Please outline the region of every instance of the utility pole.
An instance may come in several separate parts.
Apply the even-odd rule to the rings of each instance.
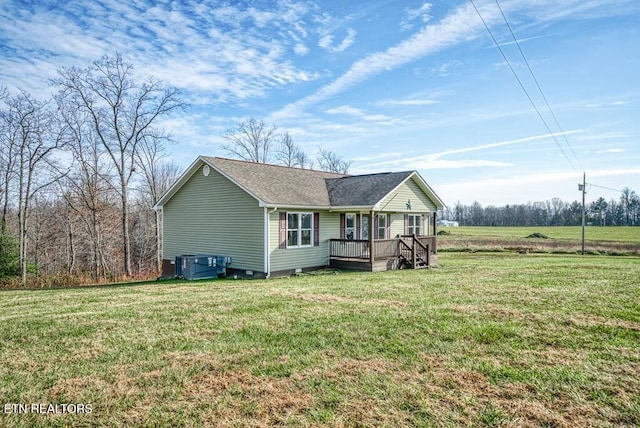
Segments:
[[[585,253],[585,232],[586,210],[585,205],[586,183],[586,173],[583,173],[583,183],[578,185],[580,191],[582,191],[582,229],[581,233],[582,237],[582,255],[586,254]]]

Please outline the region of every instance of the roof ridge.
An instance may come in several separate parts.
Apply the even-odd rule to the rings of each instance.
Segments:
[[[376,173],[362,174],[352,175],[348,175],[344,177],[336,177],[336,179],[343,178],[355,178],[373,176],[378,176],[394,174],[411,174],[417,171],[413,170],[407,170],[405,171],[391,171]]]
[[[213,159],[217,159],[225,161],[229,161],[247,164],[254,164],[267,166],[271,167],[287,169],[320,173],[325,174],[331,174],[343,177],[336,177],[334,178],[350,177],[354,175],[349,174],[345,174],[308,168],[280,165],[264,162],[257,162],[238,159],[228,158],[217,156],[210,156],[202,155],[202,157]]]

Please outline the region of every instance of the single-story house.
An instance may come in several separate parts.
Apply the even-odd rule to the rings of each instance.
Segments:
[[[289,274],[328,266],[337,268],[375,271],[392,269],[429,267],[437,264],[436,214],[445,204],[416,171],[378,173],[362,175],[350,175],[213,157],[199,156],[159,201],[154,208],[162,211],[163,257],[163,276],[173,276],[176,256],[191,254],[209,254],[232,257],[226,272],[242,276],[266,277]]]

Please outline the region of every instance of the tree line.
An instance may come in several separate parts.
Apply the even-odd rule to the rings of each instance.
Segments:
[[[141,80],[135,78],[132,65],[116,55],[103,57],[86,68],[62,67],[50,82],[55,94],[48,99],[40,99],[23,90],[14,95],[3,89],[0,111],[0,201],[2,208],[0,223],[0,276],[19,274],[25,284],[28,274],[45,275],[64,273],[71,275],[87,275],[95,280],[158,271],[161,236],[160,214],[151,210],[152,205],[178,176],[178,166],[168,160],[166,144],[171,138],[159,125],[161,118],[186,106],[178,91],[151,77]]]
[[[582,224],[582,203],[577,201],[566,202],[557,197],[547,201],[499,206],[491,205],[484,207],[477,201],[467,206],[459,202],[452,206],[446,208],[442,214],[444,219],[458,222],[460,225],[473,226],[576,226]],[[619,198],[608,201],[601,197],[585,206],[586,222],[591,225],[612,226],[640,226],[640,196],[634,191],[628,188],[623,188]]]
[[[153,211],[152,207],[180,175],[180,167],[170,160],[166,145],[173,140],[161,125],[162,118],[188,107],[179,91],[152,77],[137,79],[132,65],[118,55],[102,57],[85,68],[63,67],[50,82],[54,94],[43,100],[23,90],[13,93],[0,87],[0,278],[18,276],[24,285],[29,277],[42,277],[58,275],[96,281],[157,274],[161,267],[162,235],[161,212]],[[321,149],[315,162],[294,142],[287,132],[279,133],[276,127],[250,118],[223,134],[223,148],[230,156],[256,162],[268,162],[295,167],[310,168],[315,164],[322,169],[345,173],[351,164],[333,152]]]

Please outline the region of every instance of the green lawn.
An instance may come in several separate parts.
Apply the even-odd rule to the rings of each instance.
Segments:
[[[0,292],[0,396],[5,403],[91,404],[92,413],[74,415],[12,414],[0,413],[0,426],[446,426],[639,426],[640,418],[640,259],[621,257],[501,253],[442,253],[438,270],[324,274],[272,280],[223,280],[204,282],[171,282],[78,289]]]

